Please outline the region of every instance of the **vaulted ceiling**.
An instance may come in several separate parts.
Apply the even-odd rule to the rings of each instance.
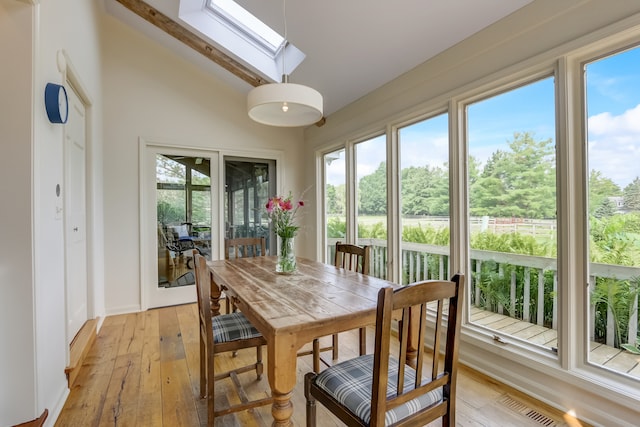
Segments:
[[[378,0],[287,0],[286,5],[286,20],[288,39],[306,54],[306,58],[290,77],[291,82],[312,86],[324,96],[325,117],[365,95],[484,28],[532,2],[532,0],[401,0],[394,2]],[[103,0],[109,13],[216,76],[245,94],[254,86],[267,82],[267,78],[232,54],[221,51],[214,41],[192,33],[178,16],[179,0]],[[283,0],[235,0],[243,7],[280,33],[284,32]]]

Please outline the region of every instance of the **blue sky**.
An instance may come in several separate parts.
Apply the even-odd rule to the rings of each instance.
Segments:
[[[640,47],[586,65],[586,79],[589,143],[589,168],[598,170],[623,188],[640,174]],[[470,105],[468,111],[469,153],[482,162],[498,149],[508,149],[507,143],[513,139],[514,132],[531,132],[537,140],[550,138],[555,142],[554,78],[549,77],[536,82]],[[400,134],[402,167],[427,165],[440,167],[448,158],[448,131],[447,116],[444,114],[401,129]],[[385,153],[382,139],[377,137],[375,142],[363,144],[358,153],[359,177],[375,171]],[[343,182],[344,178],[336,180],[340,174],[344,174],[344,154],[342,159],[332,163],[329,171],[329,182],[335,184]]]
[[[589,137],[589,170],[599,170],[605,176],[611,179],[623,188],[640,175],[640,48],[636,48],[587,65],[587,104]]]

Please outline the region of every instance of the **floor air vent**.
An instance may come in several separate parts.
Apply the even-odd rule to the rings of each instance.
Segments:
[[[555,427],[558,425],[556,420],[531,408],[526,404],[515,399],[508,395],[504,395],[499,401],[499,403],[517,413],[530,419],[540,425],[546,427]]]

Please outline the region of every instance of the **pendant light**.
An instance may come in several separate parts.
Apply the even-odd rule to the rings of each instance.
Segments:
[[[289,83],[289,77],[285,72],[285,66],[286,48],[288,44],[287,35],[285,0],[283,0],[284,36],[282,56],[282,63],[283,67],[282,82],[261,85],[252,89],[248,95],[248,114],[250,118],[257,122],[268,125],[283,127],[293,127],[306,126],[318,122],[323,116],[323,98],[319,92],[309,87],[299,84]]]

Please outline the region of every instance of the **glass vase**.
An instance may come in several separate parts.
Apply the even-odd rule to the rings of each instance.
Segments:
[[[287,274],[295,272],[296,268],[296,259],[294,249],[294,237],[287,237],[277,236],[277,255],[276,272],[279,273]]]

